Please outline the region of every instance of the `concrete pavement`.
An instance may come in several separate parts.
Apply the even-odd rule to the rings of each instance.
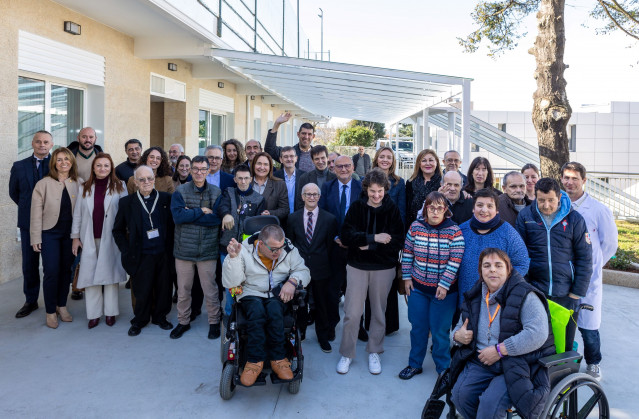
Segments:
[[[424,373],[408,381],[400,380],[397,375],[407,364],[410,326],[406,318],[406,304],[400,300],[401,331],[385,340],[386,351],[382,356],[383,373],[374,377],[368,372],[365,343],[358,342],[358,355],[346,376],[335,373],[341,330],[340,325],[331,355],[321,352],[311,325],[303,345],[305,357],[305,376],[298,395],[290,395],[285,385],[268,385],[256,388],[238,388],[230,401],[221,400],[218,391],[221,368],[219,352],[220,340],[207,340],[208,327],[205,316],[200,316],[180,340],[170,340],[169,333],[154,325],[146,326],[138,337],[128,337],[127,332],[132,314],[129,291],[120,286],[120,315],[115,327],[106,327],[103,319],[98,327],[88,331],[84,301],[69,301],[68,307],[75,320],[71,323],[61,323],[56,331],[45,327],[44,305],[40,297],[40,309],[23,319],[13,317],[23,301],[21,279],[0,285],[0,418],[77,418],[194,418],[204,417],[227,418],[316,418],[329,416],[336,418],[418,418],[436,379],[433,361],[428,355],[424,365]],[[615,418],[639,418],[639,389],[638,312],[639,290],[604,285],[604,317],[602,329],[604,386]],[[168,319],[177,324],[175,306]]]

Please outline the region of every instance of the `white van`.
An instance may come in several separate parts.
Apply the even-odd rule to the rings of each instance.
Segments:
[[[394,152],[396,149],[396,145],[399,145],[398,158],[400,167],[410,166],[414,165],[415,158],[414,151],[414,143],[410,137],[406,138],[400,137],[397,141],[384,138],[385,139],[378,139],[376,145],[376,150],[382,147],[390,147]]]

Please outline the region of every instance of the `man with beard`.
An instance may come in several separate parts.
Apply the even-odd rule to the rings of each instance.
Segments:
[[[90,127],[83,127],[78,134],[77,140],[68,145],[68,149],[75,155],[78,171],[78,177],[86,181],[90,176],[92,168],[92,162],[95,158],[95,155],[103,151],[101,147],[96,144],[97,140],[97,135],[95,130]]]
[[[174,173],[176,169],[177,159],[178,159],[180,155],[184,155],[185,154],[183,146],[180,144],[176,143],[171,145],[168,152],[169,160],[173,173]]]

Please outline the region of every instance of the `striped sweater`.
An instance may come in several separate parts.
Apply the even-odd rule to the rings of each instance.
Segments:
[[[421,291],[430,294],[435,294],[436,288],[440,286],[454,293],[457,289],[456,276],[463,256],[465,245],[464,238],[460,229],[452,220],[447,219],[437,226],[431,226],[422,217],[413,222],[406,236],[402,259],[402,272],[404,280],[412,279],[413,285]]]

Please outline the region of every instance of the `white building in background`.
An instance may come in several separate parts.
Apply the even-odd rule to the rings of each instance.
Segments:
[[[567,129],[570,140],[571,160],[577,161],[585,165],[589,172],[624,176],[630,174],[639,174],[639,102],[614,102],[600,106],[585,106],[574,109]],[[537,145],[537,135],[532,122],[531,112],[511,111],[472,110],[471,114],[497,128],[532,145]],[[471,145],[471,156],[468,163],[478,156],[483,156],[489,159],[494,168],[513,169],[518,168],[499,156]],[[447,130],[431,126],[430,131],[434,147],[440,156],[451,147]]]

